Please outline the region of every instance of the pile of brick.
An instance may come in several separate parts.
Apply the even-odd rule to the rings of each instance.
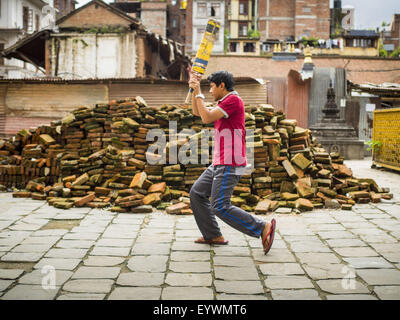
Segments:
[[[190,148],[191,144],[204,138],[204,130],[211,125],[202,125],[200,117],[194,117],[186,107],[167,105],[157,108],[148,107],[142,97],[137,97],[97,104],[93,107],[79,107],[62,120],[52,122],[50,126],[42,126],[35,129],[22,130],[14,137],[8,140],[0,140],[0,183],[4,189],[13,187],[22,191],[14,191],[14,197],[29,197],[40,200],[44,200],[58,208],[82,207],[105,208],[120,212],[151,212],[153,206],[173,214],[191,214],[188,190],[205,169],[207,165],[199,159],[210,161],[212,154],[212,141],[206,139],[206,150],[200,149],[201,143],[197,144],[197,154]],[[233,193],[232,203],[248,211],[262,214],[272,211],[288,212],[294,209],[299,212],[323,207],[349,209],[356,203],[379,202],[381,198],[390,199],[389,190],[380,187],[371,179],[356,179],[339,154],[329,154],[317,144],[309,130],[298,127],[296,120],[286,119],[284,112],[276,111],[269,105],[262,104],[255,106],[246,106],[246,129],[252,129],[246,137],[247,147],[251,149],[249,162],[254,162],[254,170],[242,176]],[[163,151],[167,165],[148,161],[162,158],[162,154],[150,151],[149,146],[156,146],[161,141],[148,141],[146,137],[150,129],[162,129],[166,134],[167,143]],[[198,160],[198,164],[190,162],[184,164],[172,158],[169,151],[174,149]],[[171,121],[175,121],[176,126],[171,128]]]

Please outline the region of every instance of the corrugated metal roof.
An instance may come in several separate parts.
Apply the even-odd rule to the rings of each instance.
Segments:
[[[27,82],[50,83],[90,83],[113,82],[123,82],[146,83],[152,83],[156,84],[161,83],[169,83],[173,84],[178,83],[187,83],[187,81],[175,80],[171,80],[148,78],[101,78],[91,79],[93,78],[85,79],[65,79],[44,77],[42,78],[14,78],[0,79],[0,83],[9,82]],[[235,77],[234,79],[235,83],[259,83],[259,85],[261,80],[250,77]],[[208,83],[207,79],[202,79],[201,83]]]
[[[379,37],[379,34],[372,30],[349,30],[345,32],[344,37],[348,36],[349,37]]]

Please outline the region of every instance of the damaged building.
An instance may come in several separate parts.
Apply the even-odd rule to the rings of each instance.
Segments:
[[[40,30],[22,39],[10,47],[5,49],[2,54],[5,58],[15,58],[33,64],[42,73],[41,77],[64,79],[128,78],[156,78],[182,80],[187,80],[187,70],[190,60],[185,54],[183,45],[146,29],[139,20],[112,6],[100,0],[94,0],[60,18],[56,22],[56,28]]]

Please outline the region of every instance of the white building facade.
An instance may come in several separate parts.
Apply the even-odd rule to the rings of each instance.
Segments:
[[[208,19],[213,19],[219,22],[221,26],[219,33],[217,35],[217,39],[214,45],[213,49],[213,53],[224,53],[224,34],[225,24],[224,26],[225,18],[225,0],[215,0],[211,1],[199,0],[193,0],[193,12],[192,16],[193,28],[192,47],[195,54],[201,42],[207,23]]]
[[[5,49],[11,46],[21,39],[39,30],[44,27],[43,23],[47,24],[52,20],[49,16],[55,14],[53,6],[53,0],[0,0],[0,52]],[[0,78],[25,78],[45,75],[42,71],[31,64],[17,59],[6,59],[0,57]]]

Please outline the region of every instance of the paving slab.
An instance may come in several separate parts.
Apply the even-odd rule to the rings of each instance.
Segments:
[[[268,263],[264,264],[260,264],[259,267],[261,271],[264,275],[276,275],[280,276],[289,275],[301,275],[305,274],[304,270],[302,269],[300,264],[296,263]]]
[[[254,261],[249,257],[243,257],[223,256],[215,256],[213,259],[213,265],[216,266],[220,266],[241,267],[250,267],[254,266]]]
[[[199,244],[195,243],[192,241],[184,241],[180,242],[176,241],[172,244],[171,250],[174,251],[194,251],[192,252],[199,251],[206,251],[208,252],[210,250],[211,246],[207,244]]]
[[[378,300],[377,298],[370,294],[336,294],[334,295],[326,295],[326,299],[329,300]]]
[[[162,300],[214,300],[214,295],[212,288],[197,287],[167,287],[163,289],[161,297]]]
[[[221,293],[225,293],[230,294],[228,293],[237,294],[263,294],[264,292],[263,285],[262,287],[261,281],[233,281],[215,280],[214,283],[216,290],[216,292]]]
[[[400,271],[395,269],[365,269],[361,270],[357,270],[357,274],[369,285],[375,285],[379,286],[384,285],[400,285]]]
[[[332,252],[333,253],[297,253],[295,254],[302,264],[331,264],[340,263],[340,259]]]
[[[311,264],[304,264],[303,266],[307,274],[310,278],[314,280],[335,279],[342,279],[347,276],[349,278],[354,278],[355,274],[354,270],[349,268],[343,264],[332,264],[315,263]]]
[[[241,300],[239,301],[246,300],[262,300],[264,301],[269,299],[263,295],[255,295],[247,294],[249,295],[235,294],[227,294],[223,293],[221,294],[217,294],[216,297],[217,300]]]
[[[22,269],[0,269],[0,279],[7,280],[14,280],[16,279],[24,273],[24,270]]]
[[[158,255],[160,256],[136,256],[128,260],[128,267],[131,271],[144,272],[165,272],[167,267],[168,256],[164,256]]]
[[[392,263],[399,263],[400,261],[400,252],[384,252],[380,254],[387,260]]]
[[[109,267],[118,265],[122,264],[125,260],[125,259],[121,257],[103,256],[88,256],[88,258],[83,261],[84,265],[87,266],[105,267]]]
[[[161,295],[161,288],[143,287],[118,287],[113,290],[107,300],[159,300]]]
[[[181,286],[194,287],[211,287],[212,283],[212,278],[211,274],[204,274],[200,273],[196,274],[188,273],[170,273],[172,272],[168,273],[166,278],[165,283],[171,286],[178,286],[183,287]]]
[[[72,279],[116,279],[120,273],[121,269],[120,267],[92,267],[82,266],[73,274]]]
[[[53,246],[50,244],[34,244],[30,245],[19,245],[15,247],[11,250],[11,252],[22,253],[31,253],[35,252],[42,253],[47,251]]]
[[[367,287],[356,279],[342,279],[340,280],[320,280],[316,282],[321,289],[323,291],[334,294],[339,294],[366,293],[370,293]]]
[[[46,253],[45,257],[48,258],[75,258],[80,259],[84,257],[87,253],[89,249],[71,249],[57,248],[53,248]]]
[[[329,246],[334,248],[339,247],[355,247],[368,246],[364,242],[358,239],[332,239],[330,240],[326,240]]]
[[[388,234],[384,234],[382,235],[359,235],[360,238],[364,241],[369,244],[378,243],[386,244],[397,243],[398,241],[396,238]]]
[[[101,238],[96,242],[96,246],[107,247],[131,247],[134,241],[134,239],[117,239],[107,238],[105,239]]]
[[[0,280],[0,292],[4,291],[11,286],[14,282],[13,280]]]
[[[46,252],[33,252],[29,253],[25,252],[26,253],[21,253],[9,252],[2,256],[0,260],[2,261],[9,262],[36,262],[40,260],[45,253]]]
[[[319,296],[317,291],[312,289],[300,289],[296,290],[271,290],[272,299],[275,300],[322,300]]]
[[[132,255],[153,255],[151,254],[160,255],[168,255],[170,252],[171,245],[167,243],[157,243],[149,245],[148,243],[137,243],[137,245],[136,243],[132,249],[131,254]]]
[[[61,286],[72,276],[73,272],[61,270],[55,270],[54,274],[50,273],[52,270],[41,270],[37,269],[30,272],[21,277],[18,281],[18,283],[23,284],[40,285],[44,284],[45,287],[54,285],[57,286]]]
[[[170,255],[171,262],[172,261],[180,261],[184,262],[187,261],[210,261],[210,253],[208,252],[199,252],[179,251],[172,251]],[[215,263],[215,257],[214,259],[214,265]],[[252,260],[251,261],[253,264]]]
[[[84,293],[67,293],[59,296],[56,300],[104,300],[106,294],[85,293]]]
[[[14,287],[5,293],[0,299],[3,300],[53,300],[57,294],[61,287],[57,287],[54,289],[44,289],[39,285],[31,285],[19,284]]]
[[[314,286],[310,280],[310,279],[305,276],[268,276],[264,281],[266,287],[272,290],[275,289],[306,289],[310,288],[314,289]]]
[[[212,249],[214,252],[216,256],[250,256],[250,252],[248,247],[235,247],[231,246],[227,245],[229,246],[213,246]]]
[[[95,241],[93,240],[61,240],[56,244],[56,248],[73,249],[88,249],[92,247],[94,245]]]
[[[343,257],[375,257],[380,255],[377,252],[372,249],[368,247],[343,247],[339,248],[334,248],[334,251],[338,254]]]
[[[259,278],[257,270],[255,266],[239,267],[230,267],[218,266],[214,266],[215,279],[230,280],[259,280]]]
[[[351,267],[358,269],[382,268],[394,268],[394,266],[381,257],[350,257],[346,258],[343,258],[344,261],[348,263]]]
[[[296,262],[295,256],[288,250],[271,248],[267,255],[265,255],[262,249],[258,250],[253,250],[253,256],[255,261],[260,262]]]
[[[376,286],[374,289],[374,291],[380,299],[385,300],[400,300],[400,286]]]
[[[55,268],[57,270],[73,270],[78,266],[81,261],[81,259],[59,258],[42,258],[35,266],[34,264],[34,269],[41,269],[46,266],[51,266]]]
[[[116,283],[121,286],[127,286],[144,287],[149,286],[160,287],[164,282],[165,273],[136,272],[127,272],[125,273],[121,273],[117,279]]]
[[[68,240],[96,240],[99,238],[100,234],[98,233],[90,233],[82,232],[78,232],[76,233],[68,233],[63,236],[63,239]],[[104,234],[103,235],[104,237]]]
[[[97,256],[111,256],[124,257],[129,256],[130,251],[130,247],[107,247],[95,246],[90,253],[90,255]]]
[[[106,293],[110,292],[114,281],[109,279],[95,279],[91,280],[85,279],[79,279],[77,280],[71,280],[64,284],[65,285],[61,288],[65,291],[71,292],[94,293]]]
[[[318,235],[323,239],[327,240],[328,239],[340,239],[355,238],[356,236],[350,232],[348,231],[317,231]]]
[[[187,262],[187,261],[183,262],[171,261],[169,265],[169,270],[173,271],[173,272],[194,273],[210,273],[211,271],[211,266],[210,262],[203,262],[191,261]]]

